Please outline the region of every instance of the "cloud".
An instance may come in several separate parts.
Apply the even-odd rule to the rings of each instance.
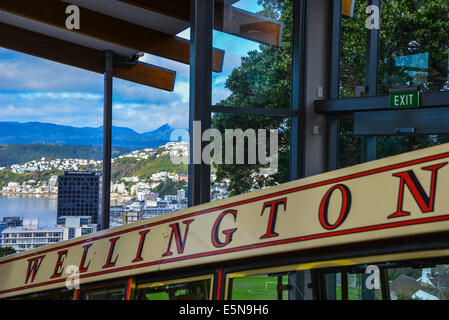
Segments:
[[[102,75],[49,61],[3,49],[0,52],[0,76],[1,90],[16,91],[76,91],[80,92],[85,91],[90,92],[101,91],[103,86],[102,79]]]
[[[2,83],[0,93],[0,121],[14,121],[23,122],[36,121],[81,127],[86,126],[97,127],[102,125],[103,119],[103,75],[90,72],[37,58],[5,49],[0,49],[0,83]],[[113,124],[131,128],[141,132],[152,130],[166,123],[179,127],[188,127],[188,73],[189,67],[183,64],[156,57],[149,57],[151,63],[168,68],[177,68],[177,81],[173,93],[133,83],[118,79],[114,79]],[[169,65],[163,65],[168,61]]]
[[[36,121],[75,126],[101,126],[103,121],[103,75],[75,68],[4,49],[0,49],[0,121],[17,121],[21,122]],[[139,132],[151,131],[166,123],[177,128],[187,128],[189,116],[189,89],[190,65],[146,54],[141,61],[176,71],[176,80],[173,93],[133,83],[119,79],[114,79],[113,112],[113,125],[128,127]],[[225,98],[231,93],[224,86],[226,79],[235,67],[240,65],[242,56],[249,50],[256,48],[258,44],[214,31],[214,46],[225,50],[223,73],[213,73],[213,104]],[[187,30],[183,35],[189,35]]]
[[[141,133],[154,130],[167,123],[171,126],[177,128],[188,128],[188,122],[189,116],[188,114],[189,108],[188,104],[177,104],[161,106],[162,105],[140,104],[114,104],[113,109],[113,126],[131,127],[136,131]]]
[[[8,92],[0,92],[0,121],[13,121],[24,122],[35,121],[53,123],[63,125],[68,125],[80,127],[85,126],[92,126],[96,127],[102,125],[103,115],[103,106],[102,97],[96,95],[79,93],[39,92],[35,93],[31,92],[20,93]]]

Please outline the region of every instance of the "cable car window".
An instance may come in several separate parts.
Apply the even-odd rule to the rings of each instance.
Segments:
[[[334,273],[325,274],[325,279],[326,283],[325,287],[326,293],[326,299],[331,300],[382,300],[382,294],[379,268],[373,268],[373,270],[369,272],[349,272],[345,271]]]
[[[88,288],[81,288],[80,293],[80,298],[78,299],[85,300],[125,300],[127,287],[126,288],[126,283],[122,283],[118,284],[114,283],[112,284],[102,284],[94,287]]]
[[[309,270],[304,270],[298,272],[297,266],[286,266],[282,267],[276,267],[268,269],[263,269],[238,272],[227,274],[226,298],[230,300],[294,300],[298,299],[303,300],[307,300],[312,299],[312,284]]]
[[[230,299],[235,300],[288,300],[289,283],[289,275],[275,274],[260,274],[249,276],[232,278],[230,281],[230,285],[232,288]]]
[[[135,300],[207,300],[211,299],[212,283],[213,275],[203,277],[199,277],[184,279],[145,283],[138,283],[135,290]]]
[[[44,291],[31,294],[22,296],[18,296],[17,298],[13,298],[10,300],[73,300],[74,296],[74,290],[64,289],[60,289],[56,290]]]
[[[441,264],[441,265],[413,267],[392,268],[388,269],[389,285],[390,295],[392,300],[449,300],[449,264]]]

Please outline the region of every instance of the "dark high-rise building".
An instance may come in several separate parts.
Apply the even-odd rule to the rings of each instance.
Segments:
[[[97,224],[100,222],[99,216],[101,213],[101,172],[79,171],[66,171],[64,175],[58,176],[58,201],[57,216],[88,216],[92,217],[92,223]]]
[[[17,227],[22,226],[23,221],[20,217],[14,216],[10,216],[12,217],[5,217],[3,218],[3,222],[6,223],[8,228],[13,228]]]

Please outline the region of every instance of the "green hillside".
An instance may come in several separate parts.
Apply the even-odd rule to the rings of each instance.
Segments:
[[[112,181],[117,181],[124,177],[129,177],[136,176],[143,180],[147,180],[153,173],[157,173],[162,171],[173,172],[180,174],[187,174],[187,165],[183,164],[178,165],[173,163],[168,155],[164,155],[162,156],[138,160],[135,158],[127,158],[115,159],[111,168],[111,177]]]
[[[52,175],[61,175],[65,172],[61,170],[51,170],[40,172],[28,172],[21,174],[13,173],[9,167],[0,171],[0,189],[5,186],[10,182],[17,182],[21,184],[30,180],[40,181],[44,181],[48,182]]]
[[[40,159],[43,157],[57,159],[55,158],[64,159],[77,159],[100,160],[102,159],[102,148],[94,146],[82,146],[64,145],[42,144],[11,144],[7,145],[0,145],[0,167],[10,166],[14,164],[19,164],[34,160]],[[112,153],[112,157],[116,157],[127,152],[127,150],[123,148],[115,148]]]

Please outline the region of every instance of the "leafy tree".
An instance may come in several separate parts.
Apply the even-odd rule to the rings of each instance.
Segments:
[[[237,106],[241,107],[274,109],[279,108],[289,108],[290,104],[291,73],[292,5],[291,1],[273,0],[261,0],[257,2],[265,9],[260,14],[280,21],[284,24],[281,47],[276,47],[265,45],[260,45],[258,50],[248,52],[247,56],[242,58],[241,65],[234,69],[226,81],[225,85],[231,92],[230,96],[217,104],[230,107]],[[274,174],[268,176],[260,171],[266,166],[259,163],[246,165],[219,164],[213,165],[217,175],[216,183],[221,183],[229,180],[228,187],[229,194],[234,195],[282,182],[288,181],[289,141],[289,120],[281,117],[270,117],[249,115],[214,114],[211,125],[223,134],[225,129],[254,129],[257,133],[257,129],[279,129],[279,150],[278,171]],[[248,154],[245,150],[245,160]],[[236,155],[234,149],[234,160]]]
[[[39,160],[43,157],[50,159],[77,159],[100,160],[102,159],[102,147],[90,146],[61,145],[47,144],[10,144],[8,145],[0,145],[0,166],[9,166],[13,164],[20,164],[28,161]],[[127,152],[127,150],[121,147],[112,149],[112,156],[116,157]]]
[[[412,0],[382,0],[381,9],[380,51],[378,75],[379,79],[377,91],[378,95],[387,94],[389,89],[411,86],[418,86],[421,92],[449,90],[448,85],[448,69],[449,35],[446,31],[449,27],[449,8],[447,1],[437,0],[420,1]],[[355,87],[364,85],[365,81],[366,49],[366,32],[359,32],[365,28],[366,15],[365,10],[367,1],[356,1],[354,16],[350,18],[344,18],[342,22],[342,37],[340,75],[340,98],[355,97]],[[389,136],[377,137],[377,158],[381,158],[427,147],[449,141],[448,136],[427,136]],[[339,166],[344,167],[360,163],[362,137],[353,136],[353,120],[340,120],[339,125],[339,143],[340,147]],[[427,69],[419,68],[427,65]]]
[[[185,189],[187,192],[187,185],[185,181],[182,181],[176,182],[170,179],[164,179],[153,191],[159,193],[159,197],[163,198],[166,195],[176,195],[178,190]]]
[[[0,247],[0,257],[4,257],[9,255],[17,253],[16,252],[16,250],[14,248],[10,247]]]
[[[388,89],[418,84],[421,92],[441,90],[447,90],[449,37],[449,8],[447,1],[439,0],[418,1],[412,0],[382,0],[380,43],[379,77],[378,94],[386,94]],[[257,108],[288,108],[290,104],[292,40],[292,2],[280,0],[259,0],[263,15],[283,22],[283,40],[280,48],[263,45],[259,45],[259,50],[248,52],[247,56],[242,58],[240,66],[234,69],[225,84],[232,94],[218,104],[230,107],[235,106]],[[225,114],[216,114],[213,118],[213,126],[221,131],[232,128],[240,128],[244,131],[248,128],[280,128],[279,172],[267,177],[259,174],[263,165],[214,165],[217,176],[216,183],[229,183],[228,191],[233,195],[271,185],[288,180],[289,121],[282,118]],[[365,86],[367,31],[365,26],[367,1],[356,1],[354,16],[350,18],[344,18],[342,22],[340,79],[340,98],[355,97],[355,86]],[[377,138],[377,157],[380,158],[449,141],[449,137],[439,136],[392,136]],[[341,120],[339,127],[339,166],[344,167],[360,163],[362,138],[353,135],[353,120]],[[411,56],[419,53],[428,53],[429,63],[427,70],[408,67],[397,63],[396,57]],[[415,56],[415,60],[421,56]]]
[[[35,171],[27,172],[21,174],[13,173],[10,168],[6,168],[0,171],[0,188],[4,187],[10,182],[17,182],[21,184],[30,180],[40,181],[43,182],[43,181],[48,182],[51,177],[55,175],[62,175],[65,171],[55,169],[39,172]]]
[[[119,159],[115,159],[111,167],[111,177],[113,181],[117,181],[124,177],[136,176],[144,180],[148,180],[152,174],[163,171],[172,172],[180,174],[187,174],[187,164],[174,164],[171,160],[169,155],[163,155],[158,157],[155,156],[151,158],[138,160],[135,158],[127,157]]]

